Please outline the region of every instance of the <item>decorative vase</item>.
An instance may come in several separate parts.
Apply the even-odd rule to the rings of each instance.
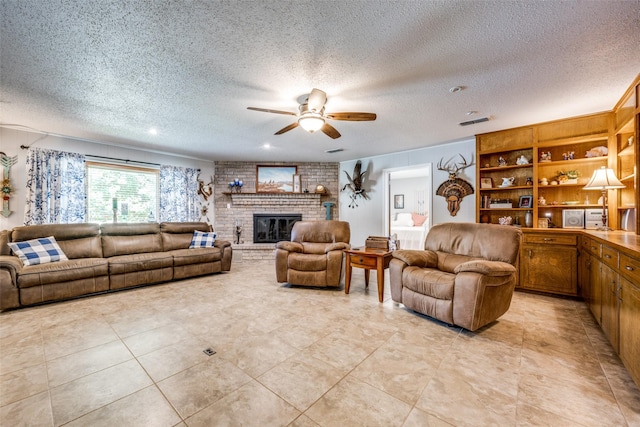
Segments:
[[[533,223],[533,216],[531,211],[527,211],[525,214],[525,226],[531,228]]]

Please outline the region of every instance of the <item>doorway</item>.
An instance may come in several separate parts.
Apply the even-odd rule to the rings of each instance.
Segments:
[[[396,234],[399,240],[401,249],[423,249],[426,235],[432,224],[432,164],[422,164],[411,166],[387,169],[383,171],[385,194],[384,210],[385,228],[387,235]]]

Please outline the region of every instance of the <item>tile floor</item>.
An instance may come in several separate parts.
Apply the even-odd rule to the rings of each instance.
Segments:
[[[366,291],[360,270],[355,270],[350,296],[339,290],[318,290],[277,285],[272,263],[234,263],[232,272],[0,314],[0,425],[5,426],[342,426],[516,426],[539,425],[570,426],[640,426],[640,393],[582,302],[516,292],[510,311],[493,325],[472,333],[417,315],[392,302],[388,293],[383,304],[378,303],[375,283]],[[209,346],[218,352],[211,357],[202,352]]]

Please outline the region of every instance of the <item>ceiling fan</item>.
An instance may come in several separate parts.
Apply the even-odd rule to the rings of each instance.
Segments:
[[[275,135],[280,135],[293,129],[300,126],[308,132],[313,133],[319,130],[334,139],[338,138],[342,135],[326,121],[327,119],[349,121],[373,121],[377,117],[375,113],[351,112],[325,113],[325,104],[327,100],[326,93],[314,87],[305,102],[299,105],[299,112],[297,113],[286,111],[267,109],[252,107],[248,107],[249,110],[288,115],[297,116],[298,120],[291,124],[276,132]]]

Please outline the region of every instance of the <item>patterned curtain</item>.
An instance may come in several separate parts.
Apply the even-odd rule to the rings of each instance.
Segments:
[[[198,221],[200,214],[198,207],[198,196],[197,169],[163,165],[160,168],[160,204],[159,221]]]
[[[37,148],[29,148],[26,161],[27,185],[24,224],[28,225],[54,223],[81,223],[86,221],[86,212],[85,159],[84,155]]]

